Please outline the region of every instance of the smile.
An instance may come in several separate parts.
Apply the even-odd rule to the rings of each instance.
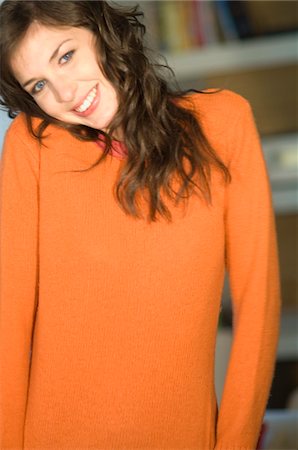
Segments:
[[[74,108],[74,110],[81,113],[86,111],[86,110],[90,108],[90,107],[93,103],[97,93],[97,86],[90,91],[88,95],[78,107]]]
[[[86,118],[87,117],[94,113],[94,112],[97,108],[100,102],[100,91],[99,84],[98,84],[91,90],[90,90],[86,97],[79,103],[78,103],[72,111],[77,116]]]

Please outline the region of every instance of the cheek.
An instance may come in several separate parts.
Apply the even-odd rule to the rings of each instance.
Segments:
[[[58,118],[58,116],[61,111],[61,106],[59,109],[59,103],[55,102],[53,98],[51,98],[51,95],[44,95],[43,98],[37,99],[36,98],[36,102],[40,108],[42,110],[49,115],[53,117]]]
[[[77,61],[75,63],[72,69],[72,71],[73,77],[79,80],[88,80],[98,78],[102,78],[103,76],[97,62],[92,54],[86,52],[86,53],[83,58],[81,58]]]

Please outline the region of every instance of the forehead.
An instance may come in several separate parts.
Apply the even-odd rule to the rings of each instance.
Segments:
[[[84,28],[70,27],[56,27],[43,25],[37,22],[33,22],[28,29],[25,35],[16,48],[11,57],[11,65],[13,70],[17,77],[20,75],[20,72],[26,71],[36,67],[43,66],[48,62],[51,55],[64,40],[68,39],[88,45],[91,44],[93,36],[92,32]]]

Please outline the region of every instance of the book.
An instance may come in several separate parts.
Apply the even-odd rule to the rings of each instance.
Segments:
[[[211,1],[197,0],[200,10],[200,28],[201,26],[203,36],[202,45],[208,45],[219,42],[220,38],[218,30],[218,26],[216,22],[216,14],[214,4],[215,3]]]
[[[215,0],[214,2],[215,8],[221,28],[225,41],[238,40],[239,38],[239,34],[233,17],[230,9],[228,0]]]
[[[234,21],[235,26],[237,30],[238,37],[241,39],[249,38],[254,36],[253,26],[252,23],[247,6],[247,2],[243,1],[235,0],[228,0],[227,3],[229,9]]]
[[[161,50],[172,52],[176,52],[182,49],[181,38],[180,34],[178,31],[180,28],[180,19],[178,13],[176,1],[168,1],[162,1],[158,2],[158,13],[160,36],[160,46]]]

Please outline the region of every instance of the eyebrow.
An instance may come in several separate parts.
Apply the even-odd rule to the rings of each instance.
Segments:
[[[65,43],[69,41],[74,40],[70,38],[71,39],[67,39],[63,41],[62,41],[53,53],[49,60],[49,62],[53,62],[52,61],[57,55],[59,51],[61,46]],[[22,85],[23,89],[24,88],[33,82],[39,80],[36,78],[31,78],[23,84]]]

